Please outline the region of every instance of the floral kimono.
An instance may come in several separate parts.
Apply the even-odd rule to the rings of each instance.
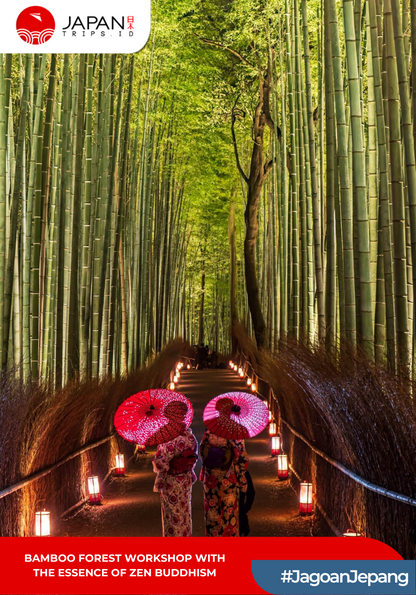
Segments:
[[[197,480],[193,468],[197,460],[198,444],[194,435],[190,430],[185,430],[183,434],[171,441],[159,445],[153,463],[153,469],[156,474],[154,491],[159,491],[161,495],[163,537],[187,537],[192,535],[191,500],[192,484]],[[179,458],[183,460],[181,454],[185,453],[185,457],[192,452],[196,456],[189,459],[191,467],[188,471],[181,473],[175,471],[173,463]]]
[[[210,447],[229,449],[232,451],[231,464],[228,470],[217,468],[202,467],[200,478],[204,485],[204,498],[205,532],[206,536],[239,537],[239,500],[240,490],[244,492],[247,490],[247,481],[244,473],[248,468],[248,456],[245,450],[244,440],[229,440],[219,437],[207,430],[204,434],[201,443],[201,457],[207,458]]]

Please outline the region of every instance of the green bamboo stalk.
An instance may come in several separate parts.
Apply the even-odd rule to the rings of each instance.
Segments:
[[[374,335],[372,309],[369,236],[368,209],[366,194],[366,185],[365,152],[364,147],[360,76],[358,69],[356,35],[354,25],[354,0],[343,0],[343,8],[347,66],[351,112],[352,152],[353,150],[353,181],[355,204],[357,219],[357,239],[360,297],[360,334],[359,341],[363,348],[369,355],[373,355]]]
[[[305,69],[306,102],[309,145],[310,165],[312,193],[313,227],[314,249],[315,273],[317,305],[318,317],[318,336],[321,341],[325,333],[325,309],[324,294],[323,271],[323,261],[321,239],[321,207],[319,199],[319,190],[316,157],[315,137],[313,118],[312,95],[312,83],[310,59],[307,5],[307,0],[302,0],[303,45],[303,49]]]
[[[342,221],[343,258],[344,276],[345,302],[345,330],[346,338],[350,344],[355,345],[356,341],[356,318],[353,245],[352,212],[350,189],[350,178],[348,160],[348,129],[345,110],[345,97],[343,84],[342,57],[338,24],[337,9],[335,0],[326,0],[325,8],[328,12],[329,24],[332,43],[331,45],[334,82],[338,143],[338,163],[340,182]],[[355,50],[355,39],[354,41],[354,52]]]
[[[406,240],[405,219],[405,205],[403,189],[403,183],[404,171],[402,165],[401,142],[401,124],[399,94],[399,83],[395,50],[391,4],[390,0],[384,0],[384,15],[386,47],[386,71],[388,82],[388,121],[390,141],[390,166],[392,201],[394,261],[394,282],[397,350],[399,373],[408,374],[409,356],[409,335],[407,307]]]

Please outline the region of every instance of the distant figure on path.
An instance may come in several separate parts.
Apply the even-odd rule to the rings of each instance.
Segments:
[[[239,537],[239,493],[247,491],[247,481],[245,475],[249,460],[245,448],[244,440],[228,440],[218,436],[206,429],[201,442],[201,455],[203,462],[200,478],[204,485],[205,536]]]
[[[170,441],[159,445],[153,461],[153,469],[156,474],[154,491],[161,493],[162,524],[164,537],[192,537],[192,520],[191,503],[192,485],[196,480],[196,476],[193,470],[198,457],[198,442],[190,429],[184,429],[181,435]],[[177,410],[178,401],[166,406],[165,413],[169,417],[169,406],[174,404]],[[183,407],[183,413],[185,417],[187,410],[186,404],[180,403]]]
[[[214,369],[216,369],[218,364],[218,354],[214,349],[211,355],[211,367]]]
[[[239,500],[239,514],[240,532],[240,536],[248,536],[250,532],[250,528],[249,524],[248,513],[251,509],[254,501],[255,495],[255,491],[252,479],[250,474],[247,469],[245,475],[247,482],[247,492],[240,491]]]
[[[197,356],[197,369],[205,369],[206,367],[207,352],[203,343],[202,342],[198,349]]]

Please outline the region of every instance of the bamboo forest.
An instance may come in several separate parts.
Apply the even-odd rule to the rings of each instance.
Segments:
[[[237,5],[229,2],[156,3],[152,33],[145,49],[137,55],[5,55],[1,61],[1,235],[0,324],[3,367],[18,366],[24,378],[55,378],[61,384],[76,373],[91,376],[131,370],[177,334],[194,344],[208,339],[221,353],[230,350],[230,321],[240,319],[261,346],[277,347],[280,337],[288,335],[309,343],[325,339],[328,349],[339,350],[344,339],[394,370],[406,371],[414,360],[414,294],[416,234],[415,102],[412,35],[416,35],[409,4],[397,1],[249,2]]]
[[[89,391],[105,390],[107,430],[79,438],[77,449],[108,434],[115,409],[141,373],[156,374],[175,348],[188,358],[196,345],[207,344],[227,366],[241,367],[243,377],[264,394],[290,437],[292,460],[303,476],[331,469],[335,494],[323,487],[317,497],[336,525],[352,519],[362,534],[385,540],[407,557],[415,556],[413,530],[416,489],[416,430],[414,401],[416,365],[416,0],[155,0],[152,5],[152,30],[146,46],[136,54],[0,54],[0,346],[5,412],[14,399],[27,399],[20,428],[32,426],[30,393],[36,393],[37,404],[78,402],[88,420]],[[311,444],[381,489],[363,494],[326,460],[316,467]],[[71,453],[57,450],[54,456],[23,468],[16,463],[0,476],[1,489]],[[403,519],[403,539],[372,524],[384,502],[392,517]],[[389,489],[405,495],[408,503],[390,501],[381,491]]]

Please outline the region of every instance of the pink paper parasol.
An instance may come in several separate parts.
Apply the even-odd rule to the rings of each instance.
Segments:
[[[218,436],[228,439],[243,439],[253,437],[260,433],[267,426],[269,414],[268,409],[264,402],[253,394],[242,392],[234,392],[220,395],[211,400],[204,409],[203,420],[208,429]]]
[[[114,419],[114,424],[117,431],[124,439],[138,444],[157,445],[174,439],[190,426],[193,416],[193,409],[189,400],[182,394],[166,389],[152,389],[135,394],[123,402],[117,410]]]

